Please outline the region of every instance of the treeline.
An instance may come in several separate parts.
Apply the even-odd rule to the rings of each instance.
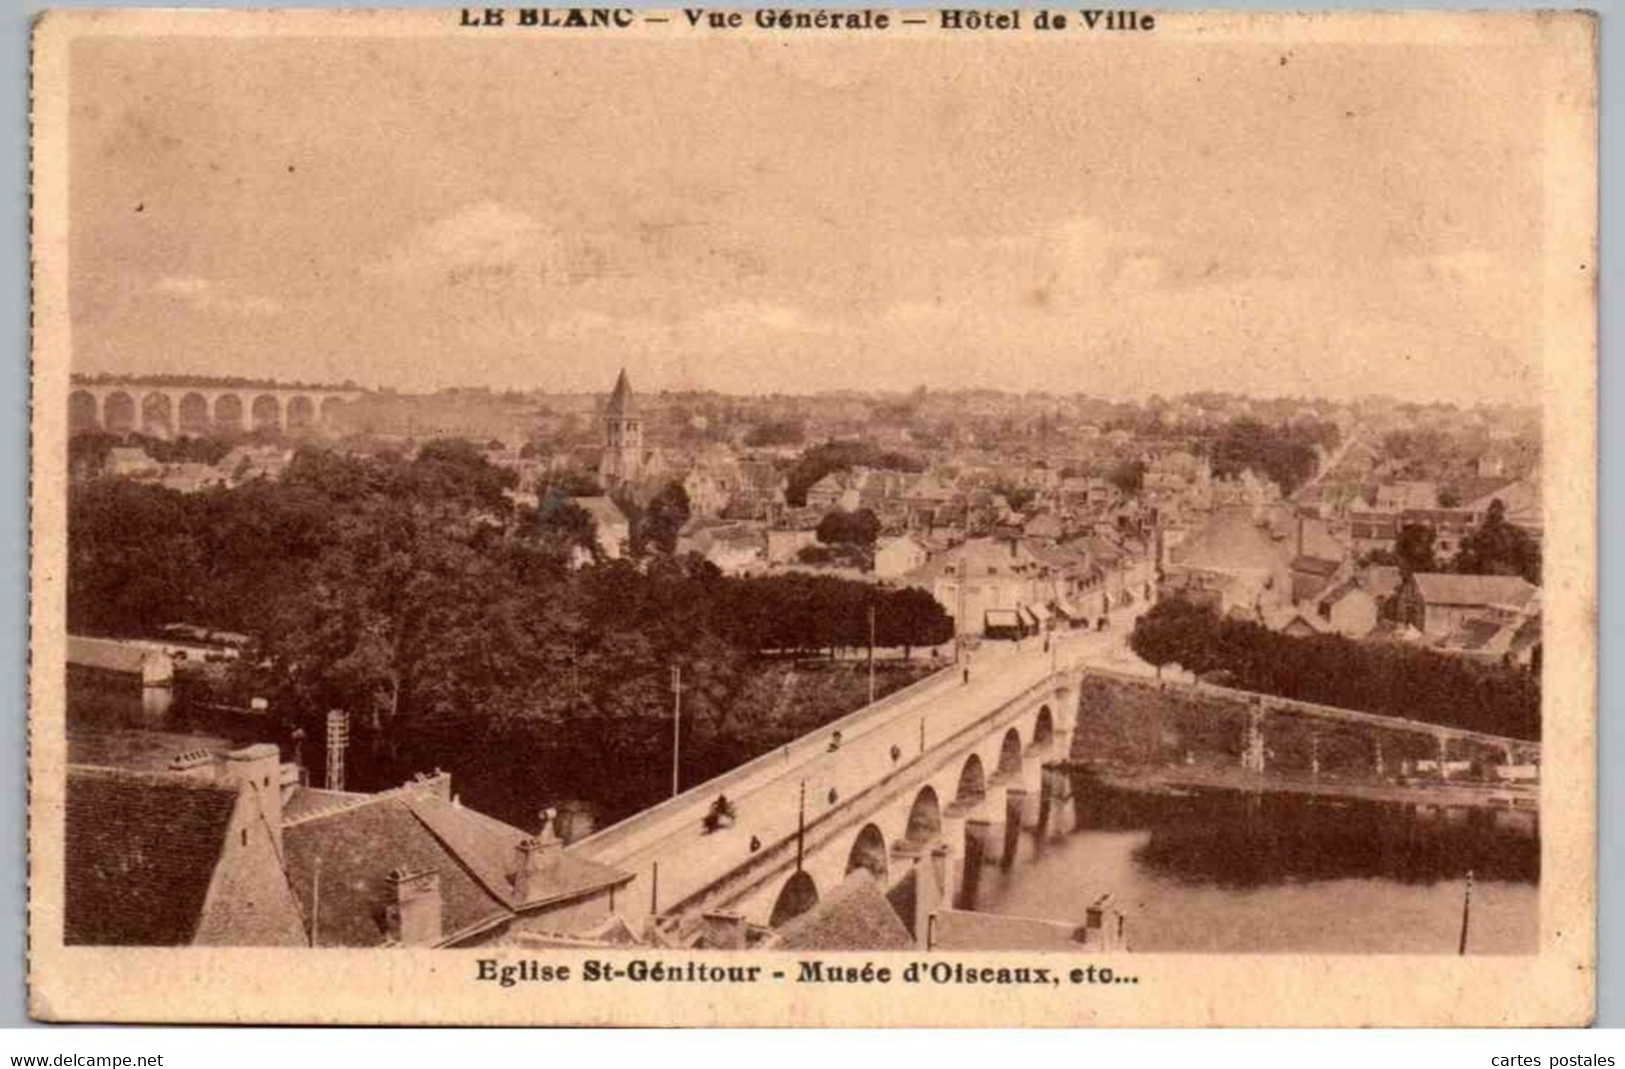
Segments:
[[[186,494],[120,479],[92,480],[69,489],[68,620],[75,633],[139,634],[178,620],[248,634],[254,642],[224,684],[231,699],[269,698],[289,745],[302,730],[306,763],[320,782],[324,715],[334,707],[351,712],[354,742],[347,765],[352,787],[372,790],[436,766],[453,772],[470,804],[527,825],[541,801],[588,798],[610,814],[637,808],[669,791],[669,767],[649,755],[669,753],[672,667],[681,668],[684,730],[695,776],[708,769],[706,753],[750,751],[776,729],[737,704],[764,651],[812,651],[867,644],[870,605],[881,644],[928,645],[946,638],[946,618],[918,592],[890,592],[837,580],[732,580],[698,556],[673,556],[648,539],[643,559],[578,563],[591,533],[577,507],[548,516],[514,511],[503,493],[514,479],[462,442],[426,446],[414,461],[348,458],[309,447],[297,453],[283,478]]]
[[[1242,418],[1231,422],[1209,449],[1214,477],[1234,478],[1249,468],[1275,482],[1284,495],[1289,495],[1314,474],[1319,458],[1317,447],[1329,451],[1335,448],[1340,437],[1336,423],[1304,421],[1281,426],[1270,426],[1256,419]]]
[[[1502,665],[1492,665],[1400,644],[1358,642],[1341,636],[1289,637],[1254,623],[1223,618],[1215,609],[1175,597],[1161,601],[1136,621],[1129,643],[1138,657],[1159,668],[1172,663],[1197,674],[1218,673],[1226,685],[1298,700],[1523,739],[1541,738],[1540,683],[1535,675]]]
[[[807,489],[829,474],[861,467],[912,472],[925,471],[924,459],[897,452],[885,450],[869,442],[855,441],[831,441],[805,449],[787,475],[786,502],[795,507],[805,506]]]
[[[1492,500],[1483,521],[1463,538],[1456,555],[1444,559],[1435,552],[1436,532],[1431,525],[1416,523],[1405,524],[1398,532],[1393,550],[1377,549],[1365,555],[1365,564],[1397,565],[1402,574],[1449,572],[1477,575],[1516,575],[1537,586],[1542,584],[1542,556],[1540,544],[1524,530],[1507,522],[1505,504],[1498,498]]]

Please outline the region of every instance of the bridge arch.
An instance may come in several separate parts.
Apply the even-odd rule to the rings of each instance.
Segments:
[[[269,394],[260,394],[253,399],[250,412],[252,429],[256,431],[280,429],[282,420],[281,404],[276,396]]]
[[[972,807],[980,803],[985,797],[987,784],[983,762],[978,754],[972,753],[966,758],[959,775],[955,795],[952,804],[958,807]]]
[[[235,394],[222,394],[217,397],[214,403],[214,423],[219,430],[240,431],[243,427],[244,414],[242,398]]]
[[[903,840],[912,846],[919,847],[931,843],[940,837],[942,832],[942,813],[937,793],[933,787],[926,785],[918,792],[910,809]]]
[[[176,424],[178,434],[198,436],[207,434],[210,428],[209,407],[207,399],[200,393],[193,391],[182,395],[179,402]]]
[[[1012,778],[1020,775],[1022,767],[1022,747],[1020,733],[1014,726],[1005,731],[1001,744],[994,778]]]
[[[345,407],[346,403],[345,399],[337,396],[330,396],[323,399],[320,403],[319,410],[320,422],[324,425],[331,425],[338,412]]]
[[[1041,707],[1035,719],[1032,735],[1031,747],[1034,751],[1048,749],[1054,743],[1054,727],[1053,716],[1050,706],[1046,704]]]
[[[288,430],[308,430],[314,425],[316,416],[316,407],[314,402],[309,396],[299,395],[288,400],[286,407],[286,422]]]
[[[68,414],[70,435],[94,431],[100,428],[100,408],[96,396],[87,390],[74,390],[70,392]]]
[[[854,841],[847,859],[845,874],[849,875],[860,868],[869,871],[883,890],[887,886],[889,851],[884,834],[876,824],[870,823],[864,826]]]
[[[103,428],[110,433],[129,433],[136,429],[137,416],[135,401],[129,393],[119,390],[106,395],[103,402]]]
[[[815,880],[803,869],[792,874],[781,889],[770,915],[769,926],[777,928],[809,910],[819,902],[819,894]]]
[[[173,405],[169,394],[161,391],[151,391],[142,398],[140,406],[140,425],[143,434],[159,437],[169,437],[173,430]]]

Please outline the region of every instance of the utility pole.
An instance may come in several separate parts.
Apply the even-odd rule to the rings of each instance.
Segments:
[[[960,559],[955,567],[957,594],[957,609],[955,619],[955,635],[956,665],[964,660],[964,643],[963,639],[965,607],[965,563],[966,559],[963,544],[960,545]]]
[[[875,660],[875,606],[871,603],[868,610],[869,624],[869,656],[868,689],[868,701],[872,706],[876,699]]]
[[[318,855],[315,859],[312,881],[312,898],[310,945],[313,949],[318,946],[318,935],[320,896],[321,857]]]
[[[803,779],[800,784],[800,795],[798,811],[797,849],[796,860],[796,872],[802,872],[804,851],[805,815],[806,783]]]
[[[1458,952],[1458,956],[1464,956],[1467,949],[1470,919],[1470,910],[1474,876],[1473,870],[1469,869],[1466,875],[1461,926]]]
[[[671,669],[674,710],[673,734],[672,775],[672,797],[680,793],[680,729],[682,680],[680,665],[673,665]]]

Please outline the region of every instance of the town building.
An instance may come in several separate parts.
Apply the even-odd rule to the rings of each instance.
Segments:
[[[254,746],[227,753],[219,770],[212,754],[184,755],[177,771],[159,773],[71,765],[66,772],[64,815],[64,941],[70,945],[172,946],[191,945],[300,946],[307,942],[302,915],[280,861],[280,769],[275,746]]]
[[[1528,618],[1539,611],[1539,588],[1518,576],[1462,575],[1447,573],[1415,573],[1404,579],[1395,595],[1396,618],[1429,636],[1446,636],[1471,619],[1487,619],[1505,623]]]

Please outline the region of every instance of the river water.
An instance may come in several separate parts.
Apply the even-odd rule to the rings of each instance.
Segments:
[[[1287,794],[1255,796],[1210,790],[1179,797],[1141,795],[1095,787],[1084,800],[1080,827],[1036,850],[1032,834],[1024,834],[1017,861],[1007,873],[990,866],[980,878],[976,909],[994,913],[1082,922],[1086,905],[1106,892],[1125,916],[1130,949],[1143,952],[1325,952],[1456,954],[1460,942],[1467,871],[1474,871],[1468,929],[1468,953],[1523,954],[1538,951],[1539,836],[1537,819],[1526,813],[1423,809],[1358,802],[1332,802]]]

